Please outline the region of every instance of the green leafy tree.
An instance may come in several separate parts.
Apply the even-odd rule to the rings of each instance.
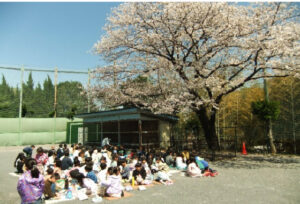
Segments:
[[[257,115],[260,119],[266,123],[267,131],[269,139],[269,141],[272,153],[276,154],[276,148],[273,141],[272,122],[274,120],[278,119],[278,117],[280,113],[280,106],[279,102],[275,101],[271,101],[264,100],[260,101],[257,101],[252,103],[252,110],[253,114]]]
[[[280,113],[279,102],[275,101],[267,101],[264,100],[260,101],[252,102],[252,108],[253,114],[258,115],[260,119],[264,121],[271,120],[277,120]]]
[[[75,115],[77,111],[77,106],[76,105],[72,105],[71,109],[67,114],[67,118],[71,120],[73,120]]]
[[[81,83],[72,81],[72,82],[67,81],[58,84],[57,93],[57,103],[58,101],[57,108],[57,116],[62,117],[68,117],[70,112],[73,113],[75,112],[75,108],[78,113],[87,112],[87,104],[88,106],[87,96],[84,92],[84,90]]]
[[[35,116],[35,112],[36,110],[34,104],[34,84],[32,76],[32,74],[30,71],[27,82],[24,84],[23,85],[23,103],[27,105],[26,106],[27,111],[25,115],[27,116],[25,117],[33,117]]]
[[[43,106],[44,108],[44,112],[48,114],[48,117],[54,117],[54,109],[53,111],[54,105],[54,86],[50,77],[48,75],[46,80],[45,78],[45,80],[43,84],[43,91],[42,100],[44,104]]]
[[[10,87],[7,83],[5,78],[3,74],[2,77],[2,82],[0,85],[0,117],[16,117],[18,114],[18,102],[17,104],[18,99],[17,95],[18,95],[17,89],[14,89]]]

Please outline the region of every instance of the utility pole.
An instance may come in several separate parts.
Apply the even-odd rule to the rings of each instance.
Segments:
[[[237,147],[238,143],[237,145],[238,141],[237,135],[238,121],[238,115],[239,111],[238,110],[239,106],[238,93],[237,91],[237,99],[236,97],[237,101],[237,104],[236,117],[235,133],[235,157],[236,155],[237,151]]]
[[[220,108],[217,113],[217,129],[218,143],[220,144],[218,144],[221,149],[220,138],[220,126],[219,128],[220,124],[220,117],[219,119],[220,115],[219,112]]]
[[[19,131],[18,138],[19,136],[18,141],[18,145],[22,145],[22,141],[21,136],[22,128],[21,124],[22,126],[21,122],[22,124],[22,111],[23,95],[23,79],[24,71],[24,67],[22,64],[21,72],[20,87],[20,94],[19,98],[20,96],[19,109]]]
[[[90,69],[88,69],[88,94],[87,92],[88,100],[88,113],[90,113]]]
[[[54,112],[55,110],[54,114],[54,118],[56,118],[57,114],[57,82],[58,70],[56,66],[54,76]]]
[[[267,133],[269,140],[272,154],[276,154],[276,148],[274,144],[273,137],[272,127],[272,123],[271,119],[268,119],[267,122]],[[268,79],[264,78],[264,88],[265,96],[265,100],[268,104],[269,100],[269,96],[267,84],[267,80]],[[266,75],[266,69],[264,69],[264,75]]]
[[[54,78],[54,86],[55,90],[54,91],[54,112],[55,110],[54,115],[54,130],[53,141],[53,145],[56,141],[56,125],[57,109],[57,83],[58,71],[57,67],[55,67]]]

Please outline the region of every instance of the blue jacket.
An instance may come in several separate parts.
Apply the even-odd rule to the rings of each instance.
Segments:
[[[92,180],[96,183],[98,183],[97,177],[96,176],[94,172],[92,171],[90,172],[88,172],[86,177],[91,179]]]
[[[23,153],[24,152],[29,155],[31,156],[32,154],[32,148],[30,147],[26,147],[23,149]]]

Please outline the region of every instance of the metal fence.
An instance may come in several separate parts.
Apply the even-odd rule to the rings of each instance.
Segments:
[[[21,133],[21,118],[50,118],[63,117],[72,119],[72,115],[76,113],[91,112],[97,110],[95,103],[91,100],[90,91],[92,70],[77,71],[57,68],[49,69],[35,69],[27,67],[10,67],[0,66],[0,75],[3,75],[0,85],[0,118],[19,118],[19,123],[15,128]],[[251,102],[256,100],[263,99],[263,92],[262,83],[237,90],[223,100],[218,111],[216,124],[217,128],[218,140],[222,151],[230,151],[239,152],[242,142],[245,142],[247,147],[251,151],[257,149],[257,145],[262,151],[268,151],[268,140],[266,136],[266,129],[262,122],[260,121],[251,114]],[[279,119],[273,122],[273,135],[275,143],[279,152],[286,153],[300,153],[300,79],[289,78],[282,83],[281,81],[269,81],[268,86],[270,94],[270,99],[280,101],[281,105],[281,113]],[[193,137],[189,138],[185,132],[180,132],[181,136],[176,138],[173,142],[176,148],[180,149],[194,145],[190,148],[203,149],[208,149],[203,134],[201,131]]]
[[[38,69],[26,67],[14,67],[0,66],[0,76],[2,75],[0,83],[0,117],[1,121],[0,136],[1,146],[10,145],[40,144],[65,142],[66,130],[67,121],[73,120],[73,116],[78,113],[86,112],[90,112],[94,107],[91,101],[90,92],[91,74],[90,70],[83,71],[58,69],[56,66],[54,69]]]
[[[171,146],[174,151],[180,152],[186,149],[191,152],[194,151],[198,152],[201,155],[215,161],[215,158],[235,157],[242,152],[243,144],[244,142],[246,147],[247,152],[251,153],[255,153],[266,154],[271,153],[269,142],[267,135],[266,128],[263,124],[255,128],[254,130],[252,126],[237,126],[217,127],[218,131],[218,142],[220,147],[220,151],[215,152],[210,150],[207,145],[203,132],[197,133],[196,134],[192,131],[185,134],[181,135],[181,139],[175,138],[171,139]],[[294,154],[296,149],[298,154],[300,154],[300,140],[298,139],[295,141],[291,134],[287,134],[284,129],[280,129],[280,125],[277,122],[272,125],[275,127],[273,131],[274,143],[276,147],[278,153],[285,154]],[[300,134],[299,130],[296,135]]]
[[[71,112],[72,101],[77,104],[77,111],[84,112],[90,112],[91,108],[90,85],[91,77],[91,73],[89,69],[85,71],[63,70],[57,68],[51,69],[37,69],[26,67],[10,67],[0,66],[0,74],[2,74],[2,80],[0,84],[1,88],[0,105],[0,117],[11,118],[32,117],[61,117],[67,115],[67,112]],[[80,95],[80,90],[87,94],[82,97],[86,101],[79,101]]]

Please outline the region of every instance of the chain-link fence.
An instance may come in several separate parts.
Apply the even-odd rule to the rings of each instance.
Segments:
[[[53,68],[54,69],[40,69],[25,67],[10,67],[0,66],[1,83],[0,84],[0,119],[1,117],[0,140],[2,145],[14,145],[29,144],[65,142],[66,128],[66,123],[74,119],[74,114],[89,112],[95,110],[95,106],[90,97],[90,71],[87,69],[83,71]]]
[[[22,132],[22,118],[50,118],[54,119],[59,117],[72,119],[75,114],[96,111],[96,106],[91,99],[89,89],[91,82],[90,71],[87,69],[80,71],[56,68],[50,69],[36,69],[25,67],[6,67],[0,66],[0,75],[2,75],[0,86],[0,118],[19,118],[19,123],[15,128],[15,132]],[[223,98],[222,102],[217,113],[216,122],[216,130],[221,151],[240,152],[242,145],[244,141],[248,150],[255,152],[268,152],[269,143],[266,132],[266,127],[263,122],[256,116],[252,114],[251,103],[260,100],[264,100],[264,89],[262,83],[256,83],[240,89]],[[272,129],[274,141],[278,151],[284,153],[300,153],[300,80],[295,78],[290,77],[282,79],[272,79],[268,80],[269,99],[280,102],[280,111],[279,118],[273,121]],[[175,139],[173,143],[177,149],[181,149],[186,148],[204,150],[208,148],[202,131],[200,130],[193,132],[194,137],[188,136],[193,130],[184,131],[180,131],[180,136]]]
[[[87,90],[90,85],[90,73],[88,70],[84,71],[62,70],[57,68],[51,69],[37,69],[22,67],[2,67],[0,69],[0,73],[2,77],[0,88],[1,95],[0,98],[0,117],[8,118],[25,117],[37,118],[70,117],[75,113],[89,112],[91,110],[92,104],[89,93]]]

